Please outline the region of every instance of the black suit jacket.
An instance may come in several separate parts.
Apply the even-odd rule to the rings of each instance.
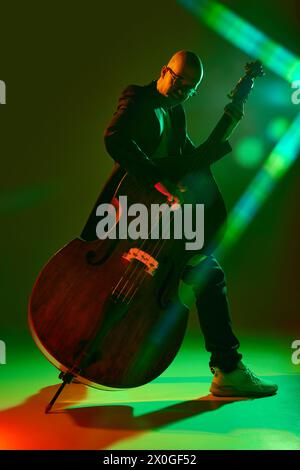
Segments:
[[[87,240],[92,240],[96,238],[95,228],[97,221],[95,213],[96,209],[100,203],[110,202],[119,182],[127,171],[148,185],[153,186],[164,178],[157,165],[150,159],[160,143],[160,124],[154,109],[163,107],[169,114],[173,131],[171,145],[168,154],[175,158],[183,158],[187,155],[192,155],[209,146],[209,150],[203,158],[203,166],[208,166],[230,151],[231,147],[227,141],[222,142],[206,143],[196,148],[187,134],[185,114],[181,104],[170,107],[167,99],[156,90],[157,81],[153,81],[146,86],[130,85],[123,91],[119,99],[117,109],[113,116],[104,133],[104,140],[107,151],[115,162],[113,170],[100,195],[84,228],[81,237]]]

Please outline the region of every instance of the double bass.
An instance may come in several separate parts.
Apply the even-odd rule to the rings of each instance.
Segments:
[[[38,347],[50,362],[60,370],[60,377],[63,381],[58,390],[46,408],[48,413],[66,384],[75,380],[86,385],[107,390],[137,387],[152,381],[168,367],[178,352],[185,333],[189,309],[180,298],[179,285],[182,273],[186,265],[195,253],[185,249],[186,238],[156,239],[97,239],[93,241],[86,241],[77,237],[54,254],[39,274],[30,296],[28,316],[30,331]],[[184,202],[194,206],[197,202],[209,206],[212,200],[218,200],[218,189],[210,170],[211,157],[210,153],[215,141],[225,139],[233,123],[226,111],[208,139],[193,156],[182,159],[175,167],[170,157],[162,158],[157,161],[161,171],[168,173],[168,178],[187,187]],[[145,189],[129,174],[125,174],[114,194],[111,202],[114,206],[118,215],[116,224],[120,223],[122,212],[120,197],[126,195],[128,204],[142,203],[149,208],[151,204],[164,204],[166,197],[154,190]],[[263,75],[262,64],[257,61],[246,65],[246,72],[229,96],[233,104],[240,105],[246,101],[256,77]],[[212,206],[205,216],[205,251],[213,250],[214,241],[223,221],[223,216],[217,217],[216,208]]]

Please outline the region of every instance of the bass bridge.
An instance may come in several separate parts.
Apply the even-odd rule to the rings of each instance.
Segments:
[[[122,257],[132,263],[134,259],[141,263],[145,265],[145,272],[153,276],[159,265],[159,262],[148,253],[138,248],[131,248],[128,252],[123,254]]]

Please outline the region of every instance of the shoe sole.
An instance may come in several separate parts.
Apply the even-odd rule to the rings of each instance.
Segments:
[[[239,393],[234,389],[230,387],[218,387],[214,385],[213,384],[210,388],[210,392],[215,396],[222,397],[250,397],[248,396],[255,397],[260,397],[269,396],[273,395],[277,393],[278,388],[275,390],[264,392],[239,392]]]

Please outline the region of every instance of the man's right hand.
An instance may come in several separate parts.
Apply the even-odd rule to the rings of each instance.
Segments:
[[[160,182],[159,182],[154,186],[157,191],[166,196],[167,196],[168,202],[175,204],[183,204],[184,202],[184,198],[183,194],[186,190],[186,188],[185,188],[179,184],[172,183],[172,182],[168,180],[164,180]]]

